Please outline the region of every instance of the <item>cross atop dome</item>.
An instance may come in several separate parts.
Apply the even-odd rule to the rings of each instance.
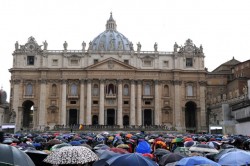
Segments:
[[[115,20],[113,19],[112,12],[110,12],[110,17],[106,24],[106,30],[115,30],[116,32],[116,28],[117,26]]]

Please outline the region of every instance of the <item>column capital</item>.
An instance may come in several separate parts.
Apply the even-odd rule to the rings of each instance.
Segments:
[[[172,84],[175,85],[181,85],[182,83],[182,81],[178,80],[172,80]]]
[[[43,79],[41,79],[37,81],[41,84],[46,84],[47,82],[47,80]]]
[[[159,80],[154,80],[155,85],[158,85],[159,84]]]
[[[105,79],[99,79],[99,80],[101,84],[105,83]]]
[[[87,80],[87,83],[92,83],[92,79],[89,78],[85,80]]]
[[[20,84],[21,82],[21,80],[17,79],[11,81],[15,84]]]
[[[82,84],[84,84],[86,80],[87,79],[81,79],[80,82]]]
[[[142,84],[142,80],[140,79],[136,81],[138,85],[139,84]]]
[[[206,86],[207,85],[207,81],[203,80],[201,80],[200,82],[199,80],[199,85],[202,86]]]
[[[61,82],[63,84],[67,84],[69,82],[65,79],[62,79]]]
[[[131,84],[135,84],[135,80],[133,79],[130,80]]]
[[[117,79],[118,84],[122,84],[123,83],[123,79]]]

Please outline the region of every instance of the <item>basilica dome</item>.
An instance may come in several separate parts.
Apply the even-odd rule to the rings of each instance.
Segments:
[[[110,17],[107,21],[106,26],[106,30],[93,39],[92,44],[92,48],[90,48],[94,51],[129,51],[133,49],[132,47],[132,43],[122,34],[116,30],[116,28],[117,26],[115,21],[112,16],[112,12],[110,15]]]

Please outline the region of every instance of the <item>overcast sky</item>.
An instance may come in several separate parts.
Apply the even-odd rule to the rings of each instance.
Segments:
[[[105,30],[105,25],[111,11],[117,24],[117,30],[127,37],[135,46],[138,41],[142,46],[142,51],[152,51],[154,43],[157,42],[159,51],[173,51],[173,46],[175,42],[182,46],[189,37],[197,47],[202,44],[205,55],[205,65],[210,72],[221,64],[233,58],[242,62],[248,60],[250,56],[250,0],[0,0],[0,50],[1,56],[0,65],[0,84],[7,93],[9,99],[10,83],[9,85],[10,75],[9,70],[12,66],[12,54],[14,50],[14,44],[17,40],[21,45],[25,44],[30,36],[34,37],[40,46],[46,40],[48,43],[48,50],[62,50],[64,41],[68,41],[68,49],[81,49],[82,40],[88,43]]]

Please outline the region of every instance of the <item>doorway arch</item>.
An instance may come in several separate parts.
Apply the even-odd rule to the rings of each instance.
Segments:
[[[197,113],[197,106],[195,102],[190,101],[186,103],[185,106],[185,122],[186,130],[190,132],[195,132],[196,130],[196,123],[197,119],[196,121],[197,117],[196,119]]]
[[[27,101],[24,101],[22,105],[23,107],[22,125],[23,127],[28,128],[32,128],[33,126],[34,110],[34,102],[29,100],[25,100]]]

